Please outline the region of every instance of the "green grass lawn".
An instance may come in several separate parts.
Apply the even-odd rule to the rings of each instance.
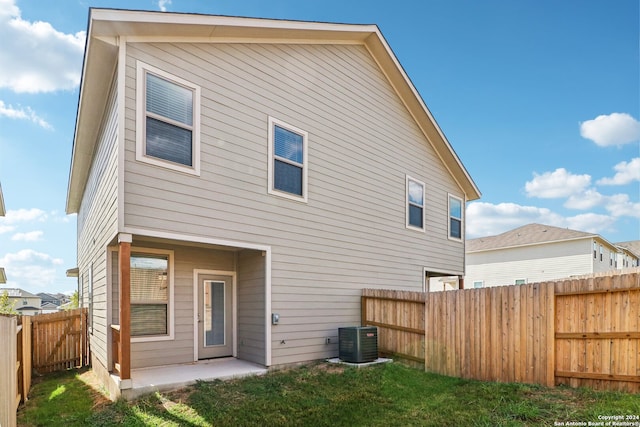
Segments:
[[[581,423],[598,422],[598,416],[625,415],[640,416],[640,395],[559,387],[553,389],[531,385],[490,383],[466,380],[430,374],[395,363],[357,369],[319,363],[314,365],[226,382],[202,382],[176,392],[150,395],[133,402],[107,402],[103,396],[90,387],[92,372],[74,371],[48,376],[33,386],[30,399],[18,414],[18,426],[109,426],[114,425],[137,426],[275,426],[536,426],[567,422]]]

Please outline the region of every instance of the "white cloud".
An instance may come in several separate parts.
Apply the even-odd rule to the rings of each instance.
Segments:
[[[0,217],[0,225],[5,224],[13,224],[23,222],[39,221],[41,222],[47,220],[48,214],[44,211],[35,207],[30,209],[25,209],[11,210],[7,211],[5,217]]]
[[[546,172],[541,175],[534,173],[534,179],[525,183],[525,190],[528,197],[549,198],[561,198],[570,196],[581,192],[590,185],[591,179],[590,175],[586,174],[582,175],[578,175],[572,174],[563,168],[559,168],[552,172]]]
[[[640,181],[640,156],[639,158],[635,158],[628,162],[623,161],[614,166],[616,173],[613,178],[603,178],[597,181],[598,184],[603,185],[625,185],[635,181]]]
[[[550,225],[557,225],[562,223],[563,218],[546,208],[542,208],[531,206],[523,206],[512,203],[506,203],[494,204],[483,202],[473,202],[468,205],[466,213],[466,232],[468,238],[499,234],[514,228],[530,223],[540,223]]]
[[[30,107],[22,108],[15,108],[11,105],[7,105],[0,99],[0,117],[7,117],[12,119],[16,119],[29,120],[34,123],[48,130],[52,130],[53,128],[50,124],[36,114]]]
[[[568,217],[565,220],[566,227],[575,230],[602,235],[604,231],[611,231],[614,223],[616,219],[610,216],[592,213],[588,213],[579,215]]]
[[[524,206],[512,203],[506,203],[494,204],[482,202],[471,202],[467,208],[467,238],[473,238],[499,234],[526,224],[536,223],[588,232],[601,234],[605,231],[609,231],[617,218],[612,216],[588,213],[570,217],[564,217],[548,209],[531,206]]]
[[[582,210],[586,210],[598,206],[605,205],[607,198],[594,189],[589,189],[579,194],[575,194],[570,196],[564,204],[566,208]]]
[[[25,289],[43,288],[54,283],[56,274],[56,268],[63,264],[63,260],[58,258],[54,258],[47,254],[30,249],[25,249],[18,252],[6,254],[4,257],[0,258],[0,265],[4,266],[8,276],[8,286],[24,288]]]
[[[607,197],[607,201],[605,207],[606,209],[612,216],[617,217],[625,216],[632,217],[640,219],[640,203],[636,202],[632,202],[627,194],[618,194],[611,196]]]
[[[7,225],[4,225],[0,224],[0,234],[2,234],[10,232],[14,230],[15,228],[15,227]]]
[[[581,136],[594,142],[598,145],[603,147],[615,145],[621,145],[640,140],[640,123],[630,115],[626,113],[613,113],[609,115],[601,115],[592,120],[588,120],[580,124],[580,130]]]
[[[158,5],[159,9],[163,12],[167,12],[167,8],[166,7],[172,3],[172,0],[158,0]]]
[[[23,19],[17,6],[15,0],[0,0],[0,39],[4,41],[0,45],[0,88],[8,88],[19,93],[29,93],[50,92],[60,90],[69,90],[78,86],[80,79],[83,52],[86,35],[84,31],[73,34],[66,34],[55,29],[47,22],[30,22]]]
[[[36,241],[41,240],[41,239],[43,235],[43,231],[37,230],[39,231],[33,231],[24,233],[20,232],[13,235],[12,238],[13,241]]]

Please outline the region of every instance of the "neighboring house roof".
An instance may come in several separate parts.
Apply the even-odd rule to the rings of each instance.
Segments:
[[[47,301],[42,303],[40,307],[40,308],[44,310],[57,310],[59,306],[59,304],[56,304],[52,302]]]
[[[20,298],[39,298],[38,295],[35,295],[27,291],[25,291],[19,288],[0,288],[0,293],[7,291],[9,297]]]
[[[3,267],[0,267],[0,284],[2,284],[6,283],[6,275],[5,271]]]
[[[615,244],[615,245],[626,249],[633,253],[635,256],[640,257],[640,240],[636,240],[634,241],[620,242]]]
[[[91,8],[90,12],[71,163],[66,208],[66,213],[78,213],[101,123],[100,117],[103,113],[114,70],[119,54],[119,41],[121,37],[143,40],[224,41],[228,42],[261,43],[355,44],[365,46],[371,54],[433,148],[464,193],[467,201],[478,199],[481,193],[475,184],[376,25],[342,24],[234,17],[210,15]]]
[[[43,303],[43,305],[46,303],[51,303],[56,305],[56,306],[61,304],[62,302],[59,296],[54,295],[42,292],[37,294],[41,299]]]
[[[466,253],[489,250],[492,250],[546,243],[581,239],[597,237],[606,242],[603,238],[596,234],[533,223],[503,233],[498,235],[466,240]]]

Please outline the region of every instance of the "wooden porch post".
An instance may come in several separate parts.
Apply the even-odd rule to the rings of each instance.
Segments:
[[[120,380],[126,380],[131,378],[130,367],[130,273],[131,235],[125,235],[121,234],[119,237],[119,307],[120,339],[119,348],[120,376]]]

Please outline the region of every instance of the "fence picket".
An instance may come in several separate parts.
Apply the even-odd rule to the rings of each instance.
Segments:
[[[424,359],[425,369],[436,373],[485,380],[532,383],[552,386],[557,384],[636,392],[640,391],[638,372],[640,368],[640,267],[621,274],[600,274],[551,282],[479,289],[470,289],[431,293],[405,292],[363,289],[362,325],[375,324],[380,328],[379,335],[385,351],[414,360]]]

